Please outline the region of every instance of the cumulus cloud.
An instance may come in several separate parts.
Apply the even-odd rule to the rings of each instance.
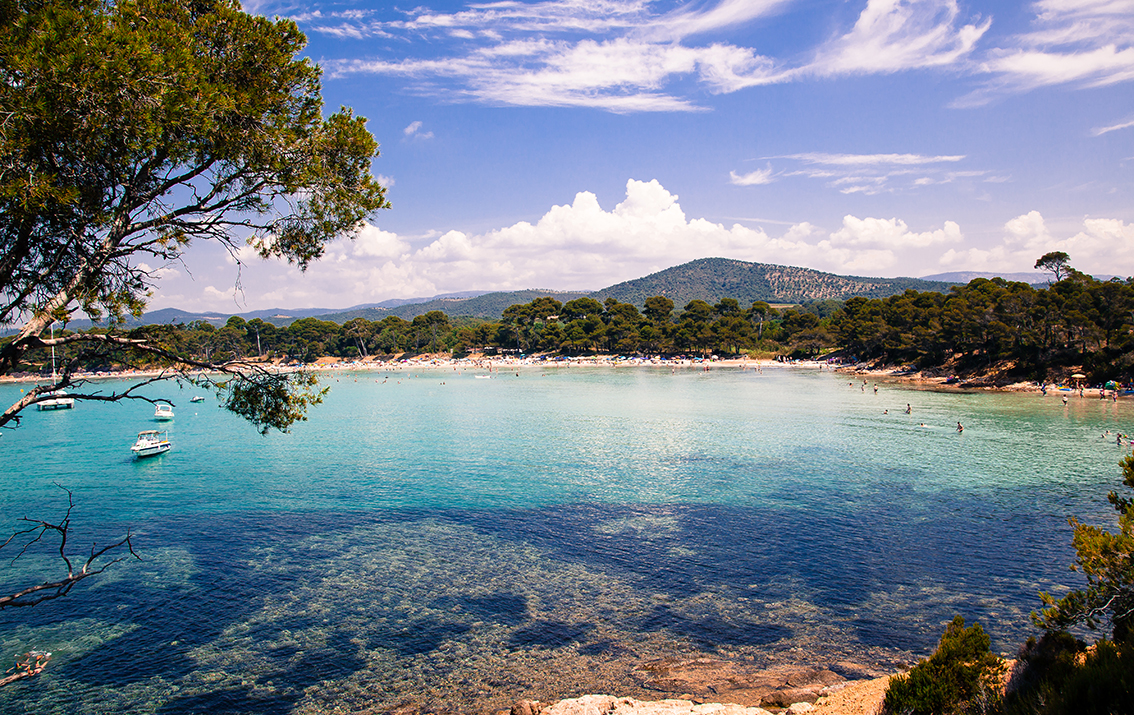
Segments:
[[[837,273],[872,276],[932,272],[941,245],[960,246],[966,239],[957,223],[912,228],[899,218],[845,216],[835,231],[804,220],[783,226],[774,234],[738,223],[728,224],[687,216],[677,197],[657,181],[628,180],[622,200],[611,208],[604,207],[594,192],[579,191],[570,203],[552,206],[534,221],[522,221],[480,233],[446,230],[419,236],[400,235],[367,225],[354,240],[331,243],[323,259],[313,264],[305,274],[283,263],[256,261],[243,266],[240,278],[246,295],[256,297],[255,307],[344,307],[396,297],[415,297],[462,290],[596,289],[661,270],[697,258],[716,256],[769,263],[804,266]],[[161,304],[191,309],[233,310],[234,293],[208,288],[203,291],[182,280],[162,287]],[[1099,224],[1091,235],[1116,236],[1130,227]],[[1016,230],[1026,242],[1034,233],[1025,226]],[[213,285],[222,285],[211,271],[201,270]]]
[[[1041,213],[1034,210],[1005,222],[1000,242],[989,246],[964,249],[951,248],[941,256],[940,264],[966,270],[1017,271],[1030,269],[1039,257],[1051,251],[1067,252],[1072,266],[1084,272],[1092,274],[1134,274],[1134,224],[1127,224],[1120,219],[1087,218],[1082,221],[1082,230],[1072,235],[1061,238],[1050,229]]]
[[[862,219],[849,215],[844,218],[842,228],[831,234],[830,240],[832,245],[867,246],[881,247],[887,249],[922,248],[938,243],[957,242],[963,239],[959,225],[951,221],[946,221],[942,229],[917,233],[911,231],[905,222],[896,218],[887,219],[869,218]]]

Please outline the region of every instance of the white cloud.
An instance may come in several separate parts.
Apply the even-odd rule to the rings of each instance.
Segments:
[[[242,266],[240,279],[246,295],[256,298],[251,308],[344,307],[396,297],[426,296],[459,290],[570,289],[596,289],[661,270],[697,258],[717,256],[768,263],[803,266],[844,274],[875,276],[895,274],[917,275],[918,269],[935,267],[935,246],[964,244],[965,238],[956,222],[913,230],[902,219],[846,216],[834,232],[803,220],[781,228],[777,235],[739,224],[730,225],[685,215],[678,198],[657,181],[629,180],[622,201],[606,210],[593,192],[579,191],[571,203],[552,206],[534,221],[522,221],[482,233],[448,230],[420,236],[404,236],[366,225],[354,241],[337,241],[304,273],[278,261],[255,261]],[[234,310],[234,294],[211,287],[201,290],[182,278],[162,285],[157,305],[194,309]],[[215,270],[224,260],[215,260],[212,268],[192,270],[214,285],[224,285]],[[1121,235],[1131,227],[1098,224],[1091,235]]]
[[[957,27],[960,12],[955,0],[870,0],[851,31],[820,49],[814,62],[800,71],[824,75],[871,73],[892,73],[910,69],[951,65],[971,53],[976,43],[989,28],[992,20]]]
[[[741,186],[758,185],[768,184],[773,182],[773,170],[770,164],[764,169],[754,171],[742,175],[738,174],[734,171],[730,171],[730,183]]]
[[[1130,119],[1113,125],[1092,129],[1092,135],[1097,137],[1107,133],[1127,128],[1134,127],[1134,119]]]
[[[926,155],[906,153],[888,153],[866,154],[807,152],[773,157],[799,163],[800,168],[781,172],[784,177],[799,176],[822,180],[830,187],[844,194],[863,194],[868,195],[909,190],[931,185],[951,183],[960,179],[984,176],[986,172],[978,170],[946,171],[948,165],[966,160],[966,155]]]
[[[433,132],[420,132],[423,125],[422,121],[413,121],[402,131],[406,139],[430,139],[434,136]]]
[[[424,37],[449,43],[439,57],[389,56],[367,60],[330,60],[324,63],[330,78],[362,72],[399,76],[414,82],[417,92],[450,100],[525,106],[574,106],[599,108],[614,112],[697,111],[703,108],[679,82],[694,77],[701,92],[728,93],[746,88],[808,77],[900,71],[955,65],[968,56],[990,23],[961,25],[956,0],[869,0],[853,28],[814,49],[812,61],[792,65],[750,47],[719,40],[699,42],[700,35],[738,30],[752,21],[774,15],[791,0],[722,0],[708,7],[690,5],[659,15],[646,0],[550,0],[532,3],[502,2],[471,6],[455,13],[440,13],[421,8],[410,11],[406,20],[384,22],[357,15],[335,17],[337,24],[328,24],[326,16],[300,16],[307,30],[342,37],[400,37],[413,41]]]
[[[957,162],[965,159],[964,155],[927,156],[915,154],[835,154],[815,152],[785,155],[783,158],[795,159],[808,164],[815,164],[841,166],[886,165],[903,165],[901,166],[932,164],[944,162]]]
[[[951,221],[946,221],[942,229],[917,233],[910,231],[906,223],[898,218],[887,219],[869,218],[862,219],[849,215],[844,217],[842,228],[830,236],[830,241],[833,246],[875,247],[891,250],[907,248],[924,248],[937,243],[961,242],[963,238],[959,225]]]
[[[1053,234],[1040,212],[1034,210],[1006,222],[1000,243],[989,246],[964,249],[948,249],[940,259],[941,266],[954,266],[959,269],[1016,271],[1029,270],[1040,256],[1052,251],[1062,251],[1068,253],[1071,265],[1077,269],[1090,274],[1115,274],[1126,275],[1134,273],[1134,226],[1118,219],[1083,219],[1083,230],[1063,239]]]
[[[992,76],[984,87],[958,100],[958,106],[980,105],[1002,92],[1019,92],[1052,85],[1068,85],[1075,88],[1105,86],[1134,80],[1134,0],[1041,0],[1031,5],[1035,16],[1031,30],[1006,39],[1003,45],[990,51],[980,70]]]

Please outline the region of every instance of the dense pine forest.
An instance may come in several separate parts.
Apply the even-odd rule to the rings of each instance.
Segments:
[[[500,320],[453,318],[438,310],[407,320],[391,315],[375,322],[361,317],[339,323],[307,317],[282,328],[259,319],[247,320],[234,316],[221,328],[204,321],[173,325],[149,325],[126,332],[129,337],[153,340],[175,355],[201,360],[264,359],[309,363],[322,357],[369,358],[409,354],[448,353],[459,357],[475,353],[523,355],[664,354],[810,358],[827,355],[845,361],[907,366],[956,374],[1002,373],[1013,378],[1042,380],[1081,369],[1093,382],[1134,377],[1134,279],[1099,281],[1063,265],[1046,287],[983,277],[944,292],[910,290],[887,298],[816,301],[778,308],[760,300],[746,306],[729,297],[712,304],[694,299],[678,309],[668,297],[656,296],[646,299],[642,308],[610,298],[602,302],[586,296],[562,303],[549,295],[506,308]],[[62,355],[72,367],[95,371],[146,366],[123,364],[114,353]],[[50,357],[39,355],[40,369],[50,372]]]

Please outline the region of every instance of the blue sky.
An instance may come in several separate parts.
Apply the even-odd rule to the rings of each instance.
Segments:
[[[684,2],[634,0],[462,2],[264,2],[245,3],[250,12],[295,19],[310,41],[306,54],[324,68],[323,94],[328,107],[353,106],[382,146],[373,171],[389,185],[393,209],[381,212],[353,241],[337,241],[307,274],[240,253],[241,263],[215,246],[195,245],[182,266],[166,267],[152,306],[227,311],[277,307],[335,307],[461,290],[596,289],[701,257],[718,256],[869,276],[925,275],[957,270],[1026,271],[1047,250],[1065,250],[1081,271],[1130,276],[1134,267],[1134,0],[1044,0],[1032,3],[931,0],[728,0]]]

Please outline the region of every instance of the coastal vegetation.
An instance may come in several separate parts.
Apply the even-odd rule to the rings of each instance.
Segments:
[[[586,295],[562,302],[550,294],[506,307],[497,321],[431,311],[407,320],[391,314],[377,321],[358,316],[339,322],[311,317],[280,325],[261,319],[230,318],[221,327],[201,319],[187,324],[142,326],[126,332],[93,327],[88,333],[113,334],[163,347],[165,364],[179,357],[191,362],[249,359],[309,363],[323,357],[350,359],[429,353],[471,354],[652,355],[831,357],[840,361],[905,367],[949,375],[980,376],[999,371],[1000,379],[1044,381],[1081,370],[1091,384],[1134,379],[1134,281],[1114,279],[1103,282],[1066,267],[1061,279],[1047,287],[980,277],[946,292],[909,290],[886,298],[812,301],[803,304],[774,306],[761,300],[747,305],[726,297],[713,304],[695,299],[678,308],[669,297],[654,295],[640,306],[608,298],[603,302]],[[76,367],[93,370],[154,366],[157,360],[132,360],[120,353],[103,352],[95,356],[72,354]],[[43,350],[31,360],[41,372],[50,368]]]

